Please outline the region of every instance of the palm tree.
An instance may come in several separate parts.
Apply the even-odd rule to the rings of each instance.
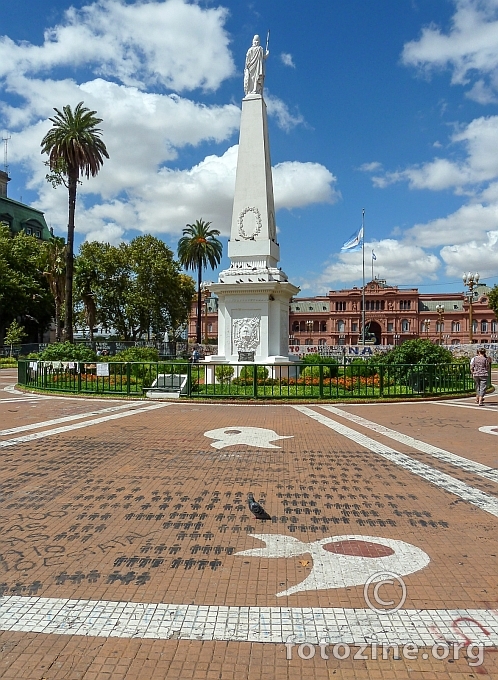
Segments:
[[[197,269],[198,273],[198,287],[196,337],[196,343],[201,344],[202,295],[201,285],[202,281],[202,269],[209,265],[213,270],[220,264],[222,253],[222,243],[215,237],[220,235],[219,231],[215,229],[209,229],[211,222],[205,222],[201,219],[192,224],[188,224],[183,231],[183,235],[178,244],[178,254],[181,264],[187,269]]]
[[[70,105],[64,106],[62,112],[55,108],[56,116],[48,119],[54,124],[41,142],[42,152],[49,155],[48,163],[51,171],[66,178],[67,182],[63,180],[68,189],[68,231],[66,253],[65,319],[64,334],[66,340],[73,341],[73,275],[75,212],[77,184],[80,176],[93,177],[97,175],[104,161],[104,157],[109,158],[105,144],[100,137],[102,131],[96,126],[103,121],[95,116],[96,112],[88,110],[81,101],[72,112]]]

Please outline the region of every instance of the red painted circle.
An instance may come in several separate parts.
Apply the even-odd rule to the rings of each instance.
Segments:
[[[355,556],[369,558],[376,558],[389,556],[394,554],[396,552],[391,548],[385,545],[359,540],[345,540],[341,541],[329,543],[322,546],[325,550],[336,554],[340,554],[350,556]]]

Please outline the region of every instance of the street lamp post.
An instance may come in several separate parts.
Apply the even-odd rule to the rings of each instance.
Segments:
[[[442,345],[442,335],[444,316],[444,312],[445,310],[444,305],[440,304],[439,303],[436,307],[436,311],[438,315],[439,335],[439,345]]]
[[[430,325],[431,322],[430,319],[425,319],[423,323],[425,328],[426,338],[429,339],[429,335]]]
[[[308,336],[311,336],[313,332],[313,320],[307,320],[306,323],[307,332]],[[312,341],[312,338],[311,339]]]
[[[400,335],[399,333],[395,333],[394,336],[394,345],[397,346],[398,346],[400,337]]]
[[[469,290],[467,297],[469,304],[469,341],[471,345],[474,342],[473,335],[473,301],[474,289],[478,284],[480,276],[478,272],[474,273],[464,273],[462,278],[464,284]]]

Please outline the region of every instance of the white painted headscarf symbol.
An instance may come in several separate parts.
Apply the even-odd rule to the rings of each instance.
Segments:
[[[282,535],[250,534],[265,543],[266,547],[247,550],[235,554],[241,556],[276,558],[286,558],[308,553],[312,555],[313,565],[311,572],[305,580],[277,594],[277,598],[304,591],[340,588],[363,585],[378,572],[391,572],[401,576],[416,572],[429,564],[430,558],[423,550],[402,541],[377,537],[354,535],[346,535],[324,538],[312,543],[304,543],[293,537]]]
[[[219,440],[211,443],[212,448],[220,449],[228,446],[239,445],[247,445],[260,448],[280,449],[281,447],[272,444],[269,442],[282,439],[291,438],[293,436],[284,436],[278,435],[275,431],[264,428],[251,427],[233,426],[208,431],[204,433],[206,437]]]

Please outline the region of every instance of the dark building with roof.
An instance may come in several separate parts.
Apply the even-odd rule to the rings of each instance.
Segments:
[[[0,221],[7,224],[13,236],[22,231],[43,241],[48,241],[51,237],[51,232],[46,223],[43,212],[7,197],[7,185],[10,179],[6,172],[0,170]]]

